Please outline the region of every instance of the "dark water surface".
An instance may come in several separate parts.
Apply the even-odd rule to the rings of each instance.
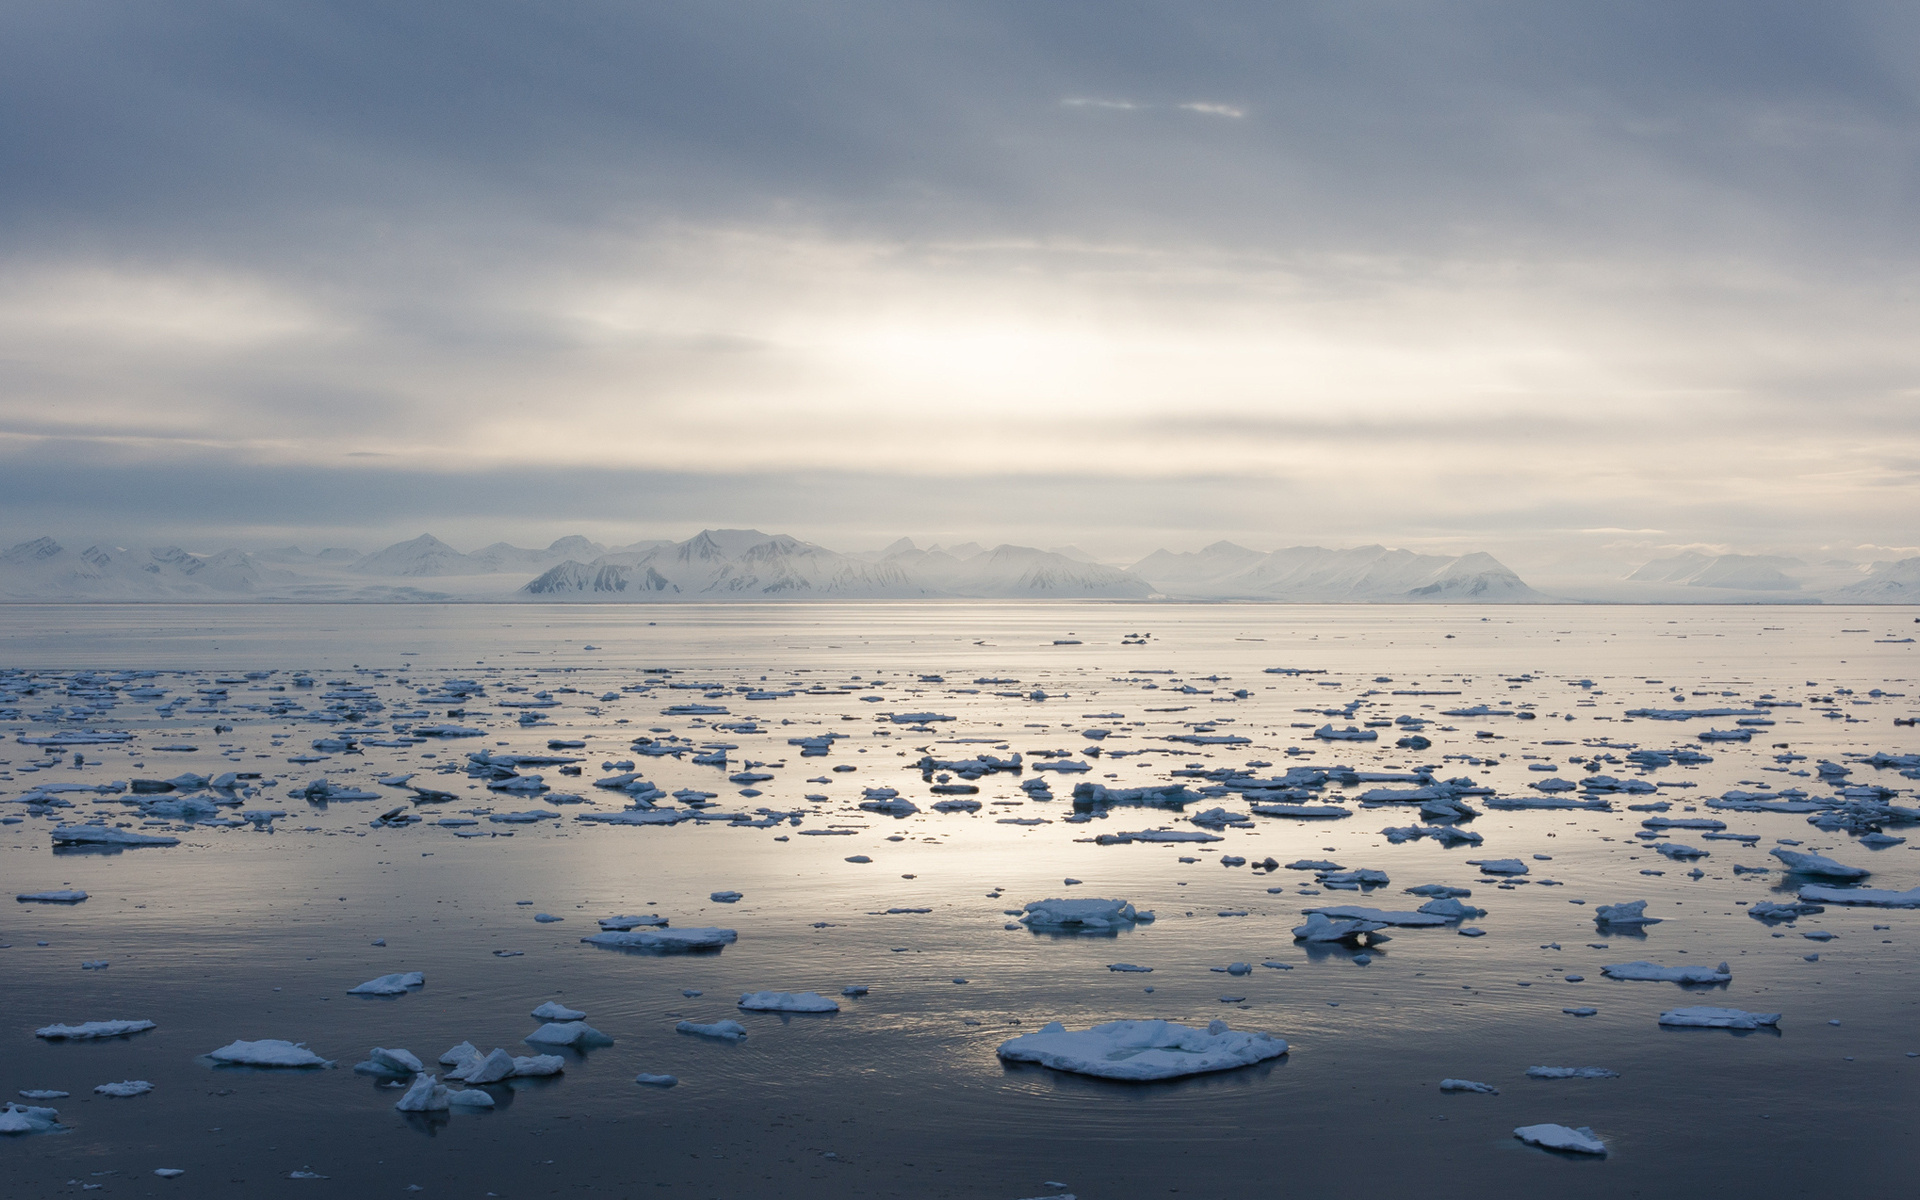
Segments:
[[[1835,791],[1812,772],[1826,758],[1913,804],[1915,780],[1847,757],[1919,752],[1920,670],[1910,613],[1894,609],[1344,608],[1134,605],[865,604],[677,607],[0,606],[0,685],[0,811],[4,894],[67,886],[92,894],[76,907],[12,903],[0,924],[0,1089],[57,1088],[64,1133],[0,1139],[0,1195],[320,1196],[1111,1197],[1377,1193],[1392,1196],[1913,1195],[1911,1130],[1920,1088],[1919,911],[1840,907],[1769,928],[1741,902],[1790,899],[1800,883],[1766,853],[1781,838],[1870,869],[1880,889],[1920,886],[1914,841],[1876,850],[1796,815],[1707,810],[1728,789]],[[1156,784],[1189,764],[1433,768],[1526,797],[1542,760],[1566,780],[1627,747],[1704,749],[1712,764],[1601,771],[1661,785],[1657,795],[1614,795],[1612,812],[1480,810],[1480,848],[1387,843],[1379,829],[1419,823],[1415,807],[1360,808],[1341,822],[1263,819],[1208,846],[1092,844],[1099,832],[1192,827],[1179,812],[1121,807],[1071,823],[1073,783]],[[1000,1062],[994,1047],[1039,1025],[1144,1017],[1267,1030],[1292,1044],[1275,1063],[1172,1083],[1126,1085]],[[564,1075],[491,1087],[496,1110],[424,1117],[394,1112],[396,1092],[350,1070],[376,1044],[432,1058],[462,1040],[529,1054],[530,1009],[550,998],[579,1009],[616,1044],[569,1057]],[[286,809],[271,829],[142,825],[129,796],[75,793],[46,815],[10,802],[40,786],[256,769],[271,783],[238,807]],[[1486,937],[1403,928],[1362,967],[1347,949],[1308,949],[1289,933],[1315,903],[1415,908],[1407,885],[1470,886]],[[718,792],[717,811],[805,811],[799,826],[602,827],[572,818],[622,805],[590,782],[626,757],[662,788]],[[368,687],[384,706],[344,725],[374,739],[431,719],[485,728],[485,736],[287,762],[344,726],[312,720],[335,682]],[[542,752],[551,737],[587,740],[581,778],[532,767],[582,806],[491,792],[458,767],[470,751]],[[650,956],[582,945],[598,916],[645,912],[740,932],[719,954]],[[1007,927],[1006,910],[1049,896],[1124,897],[1160,918],[1114,937],[1049,936]],[[939,814],[913,759],[1024,752],[1028,771],[976,779],[982,812]],[[1701,841],[1700,879],[1634,836],[1655,798],[1760,842]],[[150,671],[173,698],[228,677],[227,696],[157,716],[158,700],[95,704],[56,672]],[[318,1072],[214,1068],[201,1056],[230,1040],[269,1037],[305,1042],[338,1065]],[[116,853],[53,852],[49,829],[102,814],[182,841]],[[1639,707],[1747,707],[1764,695],[1787,701],[1747,745],[1693,741],[1735,719],[1629,720]],[[1224,854],[1379,868],[1389,886],[1308,896],[1310,873],[1221,866]],[[1688,1003],[1783,1012],[1778,1033],[1662,1029],[1658,1013]],[[871,986],[830,1016],[740,1013],[732,1002],[749,989],[839,991]],[[1705,990],[1603,979],[1602,964],[1732,964],[1732,984]],[[1315,741],[1314,727],[1423,715],[1430,749]],[[1577,1160],[1522,1146],[1511,1129],[1540,1121],[1592,1127],[1611,1147],[1605,1160]],[[405,829],[369,824],[409,794],[373,781],[392,770],[460,796]],[[104,1043],[48,1043],[31,1032],[48,1023],[137,1018],[160,1028]],[[629,751],[636,735],[732,745],[726,769]],[[1639,938],[1597,932],[1592,907],[1639,898],[1665,920]],[[16,739],[76,728],[133,731],[134,742],[46,754]],[[1017,785],[1055,748],[1092,769],[1049,778],[1056,800],[1035,803]],[[311,805],[286,793],[319,777],[381,793],[380,801]],[[893,786],[925,810],[903,820],[857,810],[862,787]],[[397,999],[346,995],[373,975],[416,969],[427,986]],[[415,692],[449,677],[485,684],[457,718]],[[679,1018],[741,1020],[750,1037],[729,1046],[674,1032]],[[1501,889],[1465,859],[1524,859],[1533,882]],[[1534,1064],[1612,1067],[1619,1079],[1530,1081]],[[497,703],[543,690],[560,703],[534,728]],[[1444,708],[1530,705],[1538,718],[1439,716]],[[748,798],[726,778],[750,759],[775,777]],[[802,757],[789,737],[845,732],[827,757]],[[99,1098],[93,1086],[129,1078],[156,1085],[142,1098]],[[464,838],[431,822],[470,810],[490,836]],[[561,814],[537,825],[495,825],[486,815],[542,808]],[[1499,1096],[1440,1094],[1446,1076],[1492,1082]],[[1169,744],[1203,724],[1246,745]],[[953,716],[922,731],[885,718],[909,711]],[[1239,978],[1210,971],[1234,961],[1288,963]],[[726,716],[661,716],[693,701],[728,708]],[[640,1071],[678,1075],[667,1091],[634,1084]],[[272,717],[258,707],[290,696],[305,711]],[[1235,793],[1187,806],[1245,811]],[[662,681],[716,683],[714,699]]]

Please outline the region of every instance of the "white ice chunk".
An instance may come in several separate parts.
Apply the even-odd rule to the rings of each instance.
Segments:
[[[1658,923],[1664,919],[1645,916],[1645,909],[1648,903],[1645,899],[1617,904],[1597,906],[1594,912],[1595,923],[1623,926],[1635,926]]]
[[[88,899],[88,893],[83,890],[51,890],[18,894],[15,899],[19,902],[64,903],[69,904],[78,903]]]
[[[51,831],[52,841],[57,844],[91,844],[137,846],[169,846],[178,844],[178,839],[170,836],[142,834],[130,830],[107,826],[81,825],[58,827]]]
[[[143,1095],[153,1090],[154,1085],[150,1081],[140,1080],[129,1080],[99,1085],[93,1089],[96,1094],[110,1097],[127,1098]]]
[[[480,1057],[480,1053],[474,1044],[466,1040],[441,1054],[437,1060],[440,1064],[461,1068]]]
[[[1146,922],[1154,920],[1153,912],[1139,912],[1126,900],[1089,898],[1085,899],[1049,899],[1027,903],[1020,921],[1035,929],[1107,932],[1128,928],[1137,922]]]
[[[492,1109],[496,1103],[493,1097],[486,1092],[476,1089],[465,1089],[451,1092],[447,1097],[449,1105],[453,1108],[472,1109]]]
[[[418,1074],[410,1087],[396,1102],[394,1107],[401,1112],[422,1112],[445,1111],[450,1107],[450,1093],[448,1088],[438,1082],[437,1078],[430,1074]]]
[[[799,993],[771,991],[761,991],[743,994],[738,1001],[738,1007],[752,1011],[819,1013],[841,1011],[838,1003],[811,991]]]
[[[384,1073],[392,1075],[414,1075],[423,1071],[423,1065],[419,1058],[406,1049],[393,1049],[374,1047],[369,1052],[368,1063],[374,1066]]]
[[[1674,1009],[1660,1014],[1659,1024],[1669,1026],[1722,1028],[1744,1030],[1777,1025],[1782,1014],[1749,1012],[1740,1009],[1708,1006],[1693,1006]]]
[[[581,941],[601,946],[643,949],[666,952],[675,952],[718,948],[736,942],[736,930],[713,927],[688,927],[675,929],[658,928],[623,931],[609,931],[585,937]]]
[[[55,1024],[37,1029],[34,1035],[49,1040],[87,1040],[123,1036],[156,1028],[155,1022],[148,1020],[115,1020],[111,1021],[90,1021],[77,1025]]]
[[[478,1056],[468,1061],[465,1066],[448,1072],[447,1078],[473,1084],[481,1084],[499,1082],[513,1076],[515,1070],[514,1057],[503,1049],[497,1047],[483,1057]]]
[[[1529,873],[1529,867],[1519,859],[1507,859],[1477,860],[1465,860],[1471,865],[1479,866],[1482,872],[1489,875],[1523,875]]]
[[[1058,1070],[1113,1079],[1139,1081],[1168,1079],[1247,1066],[1287,1054],[1288,1044],[1262,1031],[1232,1031],[1224,1021],[1213,1021],[1205,1030],[1161,1020],[1109,1022],[1071,1033],[1061,1022],[1052,1022],[1037,1031],[1008,1040],[997,1049],[1000,1058],[1037,1063]]]
[[[1799,899],[1806,902],[1883,907],[1920,908],[1920,888],[1901,891],[1862,888],[1850,889],[1818,885],[1811,885],[1799,891]]]
[[[424,976],[422,972],[389,973],[348,989],[349,994],[386,996],[406,994],[409,989],[424,986]]]
[[[1491,1084],[1461,1079],[1448,1078],[1442,1080],[1439,1086],[1443,1092],[1466,1092],[1495,1095],[1499,1094],[1499,1090]]]
[[[57,1110],[46,1107],[24,1106],[9,1102],[0,1113],[0,1135],[12,1135],[44,1132],[57,1127]]]
[[[543,1046],[569,1046],[581,1049],[590,1047],[612,1045],[615,1040],[582,1021],[548,1022],[522,1040],[528,1043]]]
[[[1605,1145],[1590,1127],[1573,1128],[1551,1123],[1519,1127],[1514,1130],[1514,1136],[1526,1143],[1560,1151],[1604,1156],[1608,1151]]]
[[[545,1021],[578,1021],[588,1016],[586,1012],[569,1008],[556,1002],[550,1001],[542,1004],[530,1013],[532,1017]]]
[[[739,1040],[748,1036],[745,1027],[738,1022],[729,1019],[707,1024],[698,1023],[688,1020],[680,1020],[675,1028],[679,1032],[727,1040]]]
[[[1603,973],[1614,980],[1663,981],[1687,984],[1727,983],[1731,978],[1729,966],[1725,961],[1714,968],[1697,965],[1666,967],[1644,960],[1627,963],[1602,966]]]
[[[209,1057],[220,1063],[273,1067],[331,1067],[332,1063],[315,1054],[303,1044],[280,1039],[262,1039],[255,1041],[237,1040],[209,1053]]]
[[[1798,852],[1775,846],[1770,852],[1791,870],[1801,874],[1828,878],[1857,880],[1868,877],[1871,873],[1868,869],[1845,865],[1819,854]]]

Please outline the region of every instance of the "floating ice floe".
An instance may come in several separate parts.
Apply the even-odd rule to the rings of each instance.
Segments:
[[[405,1077],[417,1074],[423,1069],[423,1065],[417,1056],[406,1050],[375,1047],[370,1050],[368,1059],[353,1067],[356,1074],[380,1076]]]
[[[1155,843],[1211,843],[1225,840],[1222,836],[1195,830],[1147,830],[1098,835],[1094,840],[1097,844],[1108,845],[1134,842]]]
[[[664,927],[669,924],[669,920],[656,914],[620,915],[598,919],[597,923],[602,930],[617,931],[625,931],[640,927]]]
[[[1124,899],[1048,899],[1025,904],[1025,915],[1018,919],[1030,928],[1054,931],[1111,932],[1132,927],[1136,923],[1152,922],[1155,918],[1153,911],[1138,911]]]
[[[1519,1127],[1514,1130],[1514,1136],[1526,1143],[1557,1151],[1594,1155],[1604,1155],[1608,1152],[1605,1144],[1590,1127],[1572,1128],[1564,1125],[1548,1123]]]
[[[1920,908],[1920,888],[1898,891],[1883,889],[1853,888],[1841,888],[1822,885],[1810,885],[1799,890],[1799,900],[1819,904],[1832,904],[1900,908]]]
[[[1574,1067],[1530,1066],[1525,1073],[1528,1077],[1538,1079],[1552,1079],[1575,1078],[1586,1079],[1619,1078],[1619,1072],[1599,1067]]]
[[[0,1135],[16,1135],[45,1132],[59,1128],[57,1110],[49,1107],[24,1106],[9,1102],[0,1113]]]
[[[738,1022],[729,1019],[707,1024],[698,1023],[688,1020],[681,1020],[675,1025],[676,1031],[711,1038],[737,1041],[748,1036],[745,1027]]]
[[[90,1040],[124,1036],[156,1028],[156,1023],[150,1020],[113,1020],[109,1021],[89,1021],[77,1025],[55,1024],[35,1030],[35,1036],[49,1040]]]
[[[129,1098],[142,1095],[153,1090],[154,1085],[150,1081],[140,1080],[129,1080],[99,1085],[93,1089],[96,1094],[116,1098]]]
[[[383,996],[406,995],[410,989],[423,987],[425,982],[423,972],[406,972],[386,974],[348,989],[348,994]]]
[[[522,1040],[530,1044],[545,1046],[566,1046],[578,1049],[611,1045],[615,1040],[581,1021],[564,1022],[548,1022]]]
[[[179,839],[171,836],[138,833],[131,830],[99,825],[59,826],[50,832],[55,845],[170,846],[178,844]]]
[[[1730,982],[1731,976],[1729,965],[1724,962],[1715,967],[1692,965],[1680,967],[1666,967],[1647,961],[1637,961],[1627,963],[1606,965],[1601,968],[1604,975],[1617,980],[1644,981],[1663,981],[1684,984],[1709,984]]]
[[[1799,874],[1828,878],[1856,880],[1868,877],[1872,873],[1867,869],[1845,865],[1817,853],[1792,851],[1783,847],[1775,847],[1770,851],[1771,855],[1785,864],[1788,869]]]
[[[396,1110],[404,1112],[424,1112],[447,1111],[450,1107],[451,1090],[439,1083],[435,1076],[427,1073],[418,1073],[411,1085],[393,1105]]]
[[[674,952],[716,949],[733,943],[738,939],[736,930],[713,927],[688,927],[621,930],[611,930],[582,938],[583,942],[608,947],[641,949],[665,952]]]
[[[1483,874],[1515,876],[1529,874],[1530,868],[1518,859],[1466,860],[1468,864],[1478,866]]]
[[[1484,910],[1460,907],[1457,901],[1445,901],[1462,909],[1458,915],[1443,912],[1429,911],[1431,905],[1424,905],[1419,911],[1387,910],[1351,905],[1335,906],[1306,910],[1309,914],[1334,919],[1359,920],[1383,926],[1428,927],[1444,925],[1467,915],[1482,915]]]
[[[1352,815],[1351,810],[1332,804],[1262,804],[1249,802],[1249,812],[1261,816],[1303,819],[1338,819]]]
[[[1223,1021],[1214,1021],[1204,1030],[1161,1020],[1109,1022],[1071,1033],[1061,1022],[1051,1022],[1036,1032],[1009,1039],[996,1050],[1002,1059],[1037,1063],[1054,1069],[1111,1079],[1135,1081],[1164,1080],[1243,1067],[1287,1054],[1288,1044],[1262,1031],[1234,1031]]]
[[[545,1021],[574,1021],[581,1020],[588,1016],[586,1012],[573,1009],[549,1000],[530,1012],[532,1017]]]
[[[677,1076],[669,1074],[660,1074],[642,1073],[635,1076],[635,1083],[646,1086],[667,1087],[675,1086],[678,1082]]]
[[[238,1040],[210,1052],[208,1057],[221,1064],[284,1068],[332,1067],[333,1063],[318,1056],[303,1044],[280,1039],[262,1039],[255,1041]]]
[[[811,991],[799,993],[772,991],[761,991],[742,994],[737,1005],[743,1010],[758,1011],[812,1013],[838,1012],[841,1008],[838,1003]]]
[[[38,892],[16,894],[16,900],[23,903],[34,902],[42,903],[75,904],[88,900],[88,893],[83,890],[51,890]]]
[[[1594,910],[1593,919],[1597,924],[1627,927],[1633,927],[1659,923],[1665,919],[1645,916],[1646,900],[1638,900],[1610,905],[1600,905]]]
[[[1718,1028],[1738,1030],[1749,1030],[1777,1025],[1783,1014],[1750,1012],[1734,1008],[1707,1006],[1692,1006],[1674,1009],[1660,1014],[1657,1022],[1664,1026]]]
[[[1499,1089],[1488,1083],[1460,1079],[1448,1078],[1441,1081],[1439,1085],[1440,1090],[1444,1092],[1460,1092],[1499,1095]]]
[[[1375,932],[1385,927],[1382,923],[1362,919],[1346,920],[1332,920],[1323,913],[1316,912],[1309,915],[1305,924],[1292,928],[1293,938],[1313,943],[1351,942],[1356,944],[1381,942],[1389,939]]]

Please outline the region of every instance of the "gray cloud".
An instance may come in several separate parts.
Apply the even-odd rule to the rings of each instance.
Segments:
[[[1112,4],[472,4],[16,5],[0,24],[0,486],[8,526],[348,539],[435,528],[673,532],[704,523],[779,524],[842,542],[901,529],[1105,542],[1120,552],[1183,539],[1444,541],[1600,551],[1613,529],[1661,528],[1675,541],[1771,548],[1905,542],[1899,526],[1916,505],[1915,190],[1920,13],[1902,4],[1634,4],[1550,10],[1496,3],[1327,6]]]

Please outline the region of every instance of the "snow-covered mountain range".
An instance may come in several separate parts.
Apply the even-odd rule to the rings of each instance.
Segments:
[[[1538,603],[1567,598],[1541,594],[1489,554],[1431,555],[1373,545],[1344,549],[1293,547],[1266,553],[1223,541],[1192,552],[1158,551],[1127,567],[1101,563],[1076,548],[962,545],[921,547],[905,537],[881,550],[849,553],[758,530],[706,530],[684,541],[650,540],[612,546],[571,535],[538,550],[499,543],[465,553],[428,534],[366,554],[347,549],[190,552],[178,547],[131,549],[101,541],[79,550],[44,536],[0,552],[0,601],[188,601],[192,600],[594,602],[829,599],[1192,599],[1332,603]],[[1625,594],[1573,599],[1819,601],[1851,603],[1920,603],[1920,558],[1861,567],[1749,556],[1688,554],[1649,563],[1618,584]]]

